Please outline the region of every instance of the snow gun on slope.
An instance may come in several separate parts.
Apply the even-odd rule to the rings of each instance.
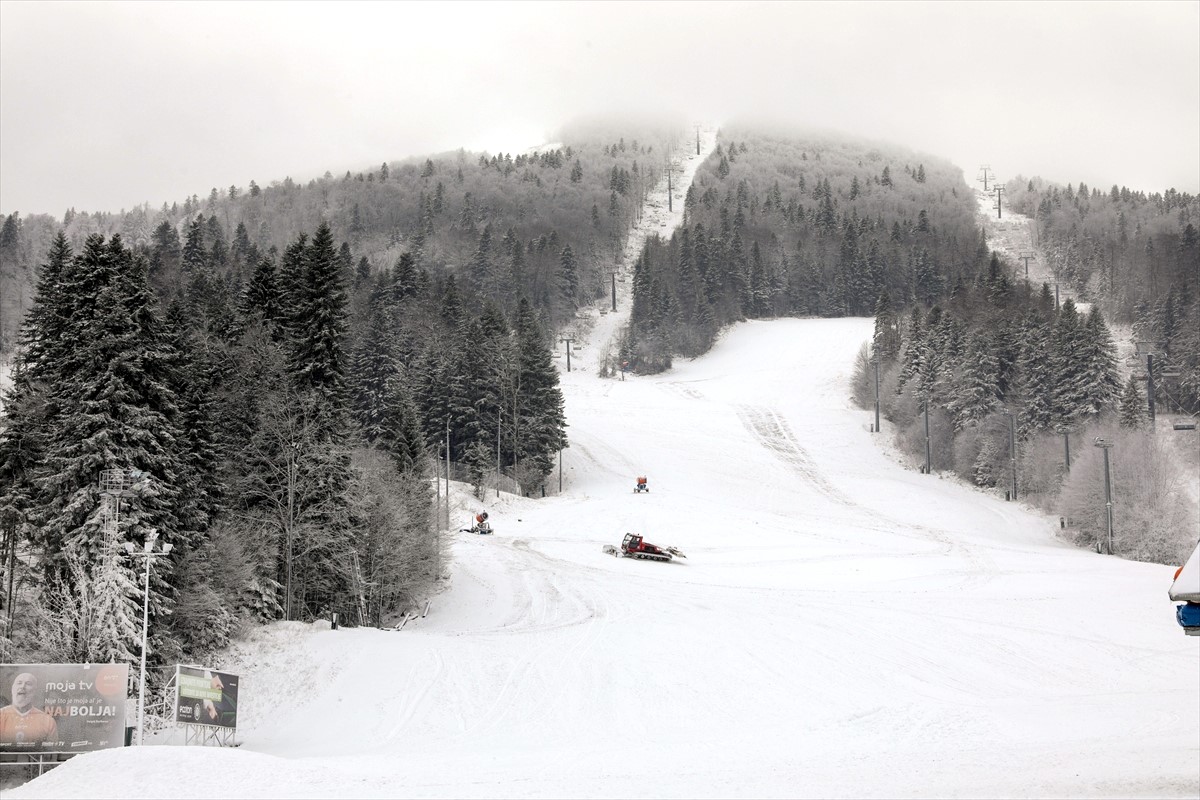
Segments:
[[[488,520],[488,512],[481,512],[475,516],[473,525],[469,528],[459,529],[464,532],[486,535],[494,532]]]
[[[604,552],[610,555],[669,562],[676,558],[686,558],[685,554],[674,546],[662,547],[646,542],[641,535],[633,533],[626,533],[620,547],[609,545],[604,545]]]
[[[648,481],[647,477],[643,476],[639,476],[636,481],[634,493],[649,492]]]

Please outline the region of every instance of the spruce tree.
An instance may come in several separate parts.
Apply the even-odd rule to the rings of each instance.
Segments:
[[[954,419],[956,431],[977,424],[995,410],[998,404],[998,362],[993,345],[985,333],[974,333],[969,338],[966,351],[953,384],[954,392],[947,405]]]
[[[1031,310],[1022,321],[1017,339],[1021,343],[1014,376],[1014,392],[1019,396],[1022,406],[1019,416],[1023,438],[1032,433],[1049,429],[1060,420],[1055,404],[1055,367],[1052,354],[1051,329]]]
[[[526,468],[522,485],[527,492],[533,490],[550,473],[557,451],[566,445],[566,424],[563,397],[542,328],[534,316],[530,303],[523,297],[519,304],[514,327],[518,357],[519,389],[514,416],[521,424],[518,457]]]
[[[1135,377],[1130,375],[1121,394],[1118,407],[1119,415],[1119,423],[1122,428],[1136,429],[1142,427],[1147,418],[1146,401]]]
[[[346,401],[344,368],[342,350],[346,327],[347,298],[345,288],[345,279],[328,224],[322,223],[304,252],[299,304],[294,309],[289,367],[300,391],[317,393],[334,409],[340,410]]]
[[[573,311],[578,305],[579,281],[578,268],[573,250],[568,244],[561,252],[558,276],[559,292],[567,307]]]
[[[1088,346],[1088,337],[1080,322],[1074,301],[1068,298],[1064,301],[1053,326],[1050,355],[1050,364],[1053,371],[1054,388],[1053,393],[1053,423],[1068,426],[1096,411],[1091,399],[1087,364],[1084,360]]]
[[[1099,308],[1093,307],[1086,319],[1082,336],[1083,346],[1077,356],[1082,363],[1082,380],[1085,385],[1089,415],[1096,416],[1113,407],[1121,390],[1117,367],[1116,348]]]

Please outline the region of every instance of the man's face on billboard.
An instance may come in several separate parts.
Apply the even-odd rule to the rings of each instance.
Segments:
[[[16,678],[12,686],[12,703],[19,711],[25,711],[33,705],[36,689],[36,679],[32,673],[21,673]]]

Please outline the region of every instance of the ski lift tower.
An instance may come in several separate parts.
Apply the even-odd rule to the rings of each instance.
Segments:
[[[1147,341],[1135,341],[1137,356],[1145,358],[1146,371],[1144,378],[1147,384],[1147,400],[1151,431],[1155,431],[1156,411],[1155,401],[1156,397],[1154,366],[1154,357],[1163,355],[1165,348],[1165,342]],[[1140,375],[1138,379],[1143,379]]]
[[[130,495],[133,486],[143,481],[148,477],[146,473],[135,469],[108,469],[100,471],[99,484],[100,492],[105,499],[104,524],[104,533],[108,536],[115,537],[119,535],[119,516],[122,497]]]
[[[1102,437],[1095,437],[1094,446],[1102,449],[1104,458],[1105,499],[1107,527],[1107,551],[1109,555],[1113,554],[1113,526],[1112,503],[1110,470],[1109,451],[1113,446],[1113,442],[1109,439]]]

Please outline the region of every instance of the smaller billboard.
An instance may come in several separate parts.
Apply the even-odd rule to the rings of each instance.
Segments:
[[[80,753],[124,745],[128,675],[128,664],[6,664],[0,664],[0,754],[45,753]]]
[[[178,665],[176,679],[175,722],[234,729],[237,725],[237,702],[239,678],[235,675],[203,667]]]

